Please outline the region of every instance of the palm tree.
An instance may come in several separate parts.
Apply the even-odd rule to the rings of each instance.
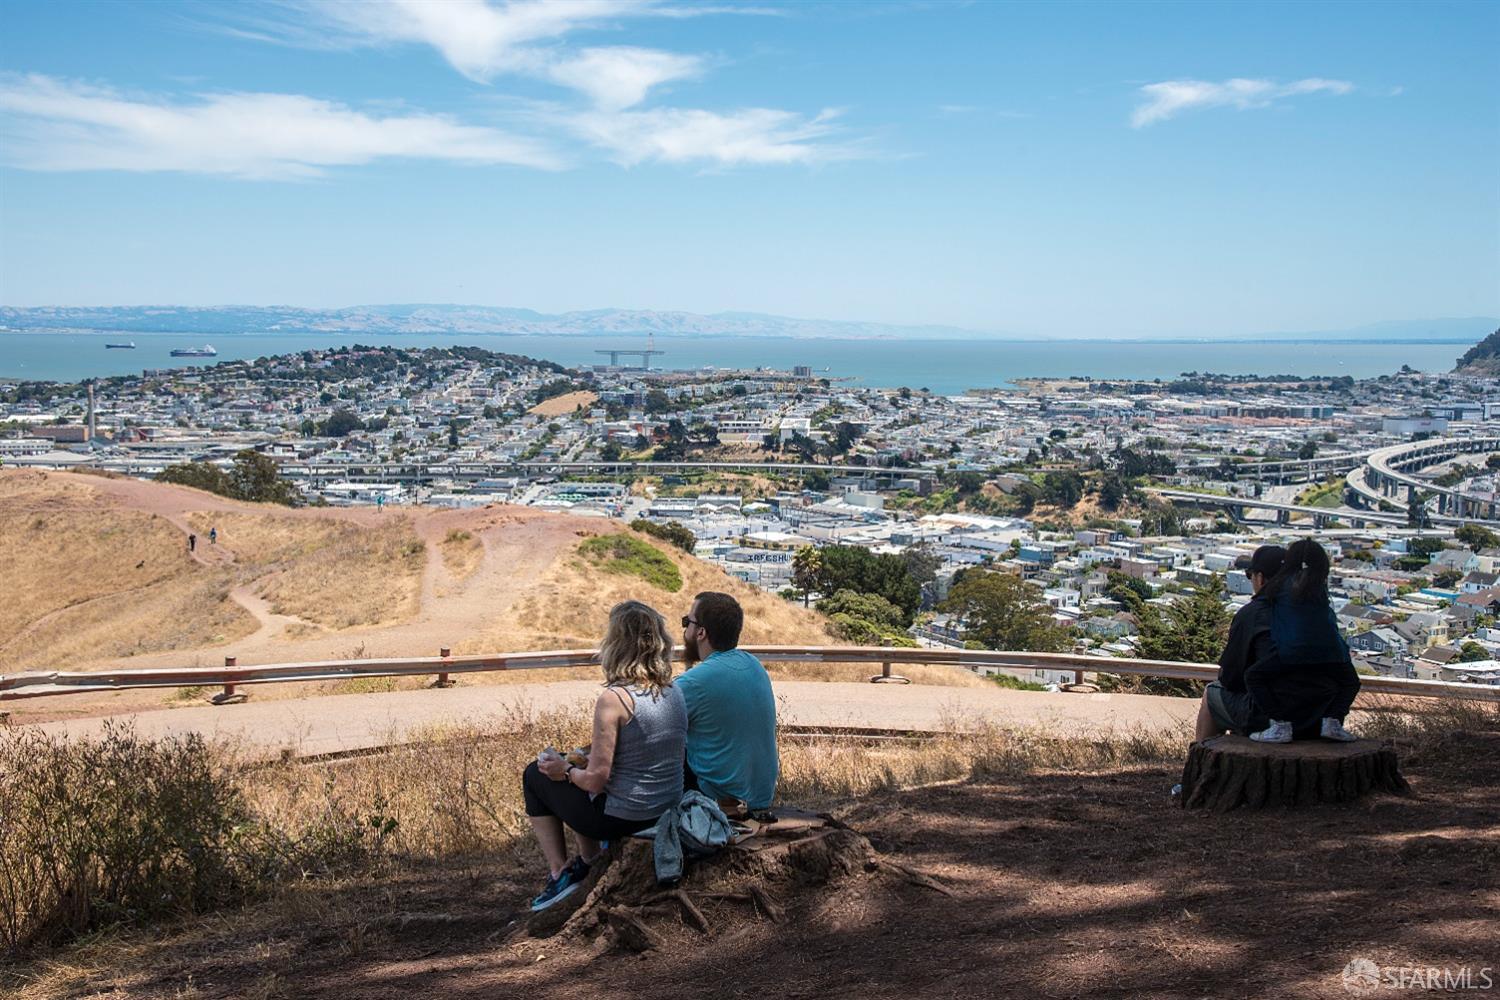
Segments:
[[[794,585],[802,591],[805,608],[809,603],[810,593],[817,585],[822,562],[820,554],[815,546],[807,545],[798,549],[794,556],[792,580]]]

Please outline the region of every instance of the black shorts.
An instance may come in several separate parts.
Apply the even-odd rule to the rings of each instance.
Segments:
[[[607,795],[602,793],[590,799],[589,794],[570,782],[554,781],[541,773],[534,760],[523,772],[523,792],[526,814],[533,817],[554,816],[577,833],[592,840],[618,840],[655,825],[657,819],[631,820],[606,814]]]
[[[1210,712],[1216,727],[1233,731],[1242,736],[1265,729],[1270,725],[1270,720],[1260,710],[1247,692],[1237,692],[1226,689],[1216,680],[1206,684],[1205,695]]]

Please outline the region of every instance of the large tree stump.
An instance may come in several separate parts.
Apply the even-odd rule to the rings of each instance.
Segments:
[[[777,808],[775,822],[744,821],[747,837],[711,858],[690,860],[681,883],[670,888],[656,884],[652,842],[631,837],[615,843],[591,872],[578,892],[551,908],[529,916],[517,926],[511,944],[534,938],[591,942],[600,951],[615,949],[636,952],[667,946],[676,938],[711,937],[740,922],[764,920],[780,922],[789,913],[823,902],[833,884],[860,877],[893,879],[950,896],[953,891],[925,874],[882,857],[865,838],[830,817],[790,808]]]
[[[1314,740],[1277,744],[1259,743],[1237,735],[1224,735],[1193,743],[1184,768],[1180,804],[1185,808],[1205,808],[1221,813],[1241,806],[1252,808],[1304,806],[1320,802],[1349,802],[1374,790],[1406,795],[1410,788],[1400,772],[1396,752],[1389,742],[1362,740],[1344,743]]]

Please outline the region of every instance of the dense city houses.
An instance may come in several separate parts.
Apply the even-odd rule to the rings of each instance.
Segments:
[[[227,466],[246,449],[264,455],[305,503],[477,506],[506,503],[683,528],[694,553],[767,590],[806,600],[798,553],[839,545],[881,554],[919,554],[922,609],[904,634],[921,645],[962,646],[967,624],[942,609],[955,580],[976,567],[1019,575],[1076,649],[1102,657],[1139,655],[1141,604],[1164,609],[1185,592],[1212,591],[1230,611],[1250,594],[1234,563],[1260,544],[1314,533],[1334,557],[1333,603],[1363,671],[1402,677],[1500,684],[1500,496],[1500,398],[1490,377],[1399,372],[1376,379],[1184,375],[1157,381],[1023,380],[1008,388],[945,397],[914,388],[874,388],[809,368],[687,371],[610,365],[584,370],[469,347],[415,350],[354,346],[67,384],[28,382],[0,384],[0,461],[8,466],[93,467],[149,478],[189,462]]]

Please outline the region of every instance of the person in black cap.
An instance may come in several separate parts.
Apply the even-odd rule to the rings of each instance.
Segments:
[[[1248,559],[1242,556],[1235,565],[1249,577],[1253,593],[1252,600],[1239,610],[1232,621],[1225,648],[1219,660],[1220,676],[1206,686],[1195,726],[1195,739],[1200,741],[1230,730],[1245,736],[1264,729],[1271,723],[1269,717],[1257,707],[1245,685],[1245,674],[1250,665],[1272,653],[1269,632],[1254,626],[1264,610],[1262,593],[1266,585],[1281,570],[1286,550],[1277,545],[1262,545]]]

